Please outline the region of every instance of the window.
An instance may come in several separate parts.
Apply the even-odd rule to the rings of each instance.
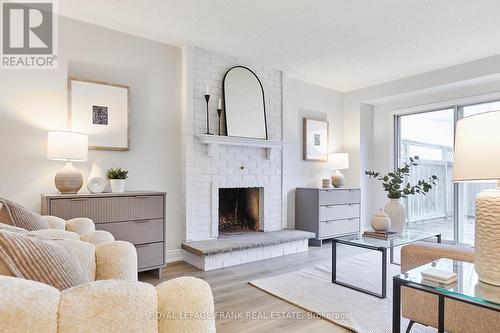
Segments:
[[[457,232],[458,242],[472,244],[474,243],[475,202],[475,197],[481,192],[486,189],[493,189],[497,187],[497,182],[470,182],[459,184],[459,200],[458,207],[460,211],[457,228],[458,228]],[[500,110],[500,101],[484,103],[459,107],[458,109],[462,116],[466,117],[481,113]]]
[[[428,196],[412,196],[405,200],[408,216],[408,228],[420,230],[441,231],[444,240],[470,244],[474,244],[475,196],[485,189],[496,187],[496,182],[468,183],[457,184],[452,182],[453,159],[453,147],[456,122],[461,118],[484,112],[500,110],[500,101],[491,102],[469,105],[458,105],[447,108],[396,117],[397,134],[396,139],[396,161],[400,164],[408,159],[408,157],[416,155],[420,157],[419,165],[412,174],[410,181],[426,178],[433,174],[437,175],[440,180],[438,184]]]

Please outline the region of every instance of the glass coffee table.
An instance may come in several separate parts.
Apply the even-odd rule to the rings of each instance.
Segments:
[[[500,312],[500,287],[492,285],[479,281],[474,269],[474,264],[457,260],[443,258],[415,268],[406,272],[393,277],[393,316],[392,321],[393,333],[399,333],[401,321],[401,287],[408,287],[430,293],[438,296],[438,332],[444,332],[445,313],[444,309],[445,301],[445,297],[475,306],[481,307],[495,311]],[[426,280],[422,277],[421,272],[429,268],[435,268],[457,273],[457,281],[451,284],[447,285]]]
[[[387,250],[390,250],[390,263],[395,265],[394,258],[394,248],[415,242],[436,237],[438,243],[441,243],[441,233],[436,233],[422,232],[416,231],[408,230],[389,240],[378,239],[376,238],[363,237],[356,239],[348,239],[336,238],[332,239],[332,283],[336,284],[374,296],[381,298],[386,298],[387,282]],[[364,289],[360,287],[356,286],[337,280],[337,244],[342,244],[376,251],[381,252],[381,258],[382,280],[381,293]]]

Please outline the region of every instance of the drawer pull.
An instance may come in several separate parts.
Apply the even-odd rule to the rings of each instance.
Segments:
[[[149,199],[152,197],[150,196],[137,196],[134,198],[139,199]]]
[[[88,198],[72,198],[71,201],[88,201]]]
[[[330,223],[335,222],[350,221],[357,220],[360,218],[358,217],[353,217],[351,218],[346,218],[336,219],[320,221],[322,223]]]
[[[146,247],[152,244],[141,244],[139,245],[135,245],[136,248],[141,248]]]
[[[150,220],[135,220],[134,222],[139,224],[143,223],[147,223],[152,221]]]
[[[355,206],[360,204],[358,203],[341,203],[339,204],[331,204],[321,205],[321,206],[329,208],[339,206]]]

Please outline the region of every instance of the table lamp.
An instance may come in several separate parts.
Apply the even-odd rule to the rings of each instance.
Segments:
[[[332,181],[332,185],[336,188],[342,187],[345,183],[345,176],[339,171],[344,169],[348,169],[349,167],[348,153],[332,153],[334,154],[329,154],[329,158],[330,168],[335,171],[331,177]]]
[[[456,131],[454,153],[453,182],[500,180],[500,111],[495,111],[475,115],[464,118],[458,121]],[[476,197],[475,211],[476,218],[475,225],[474,266],[479,279],[484,282],[495,285],[500,287],[500,188],[490,190],[485,190]]]
[[[55,187],[63,194],[76,194],[83,184],[83,177],[80,171],[74,168],[72,162],[84,162],[87,160],[88,150],[88,136],[85,134],[68,131],[49,131],[48,134],[47,159],[53,160],[66,161],[65,167],[58,172],[55,177]]]

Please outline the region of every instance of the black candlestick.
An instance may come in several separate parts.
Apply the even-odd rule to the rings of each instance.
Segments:
[[[209,102],[210,96],[209,94],[205,94],[204,97],[206,101],[207,118],[207,133],[205,134],[212,135],[212,133],[210,133],[209,126]]]
[[[218,110],[217,108],[218,120],[218,135],[221,135],[221,130],[220,119],[222,111],[223,110],[219,108]]]

